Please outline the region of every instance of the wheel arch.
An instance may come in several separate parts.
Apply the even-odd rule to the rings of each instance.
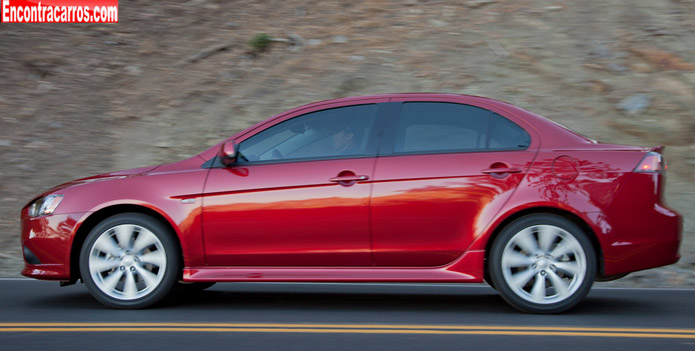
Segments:
[[[172,224],[160,213],[150,208],[144,206],[129,204],[119,204],[106,207],[92,213],[82,222],[75,234],[72,243],[70,253],[70,271],[71,281],[76,281],[81,278],[79,264],[80,251],[87,236],[95,226],[104,220],[115,215],[126,213],[138,213],[150,216],[171,230],[174,235],[174,239],[178,250],[179,259],[183,262],[182,246],[176,230]]]
[[[578,225],[587,235],[596,254],[597,266],[596,277],[602,277],[604,270],[604,257],[602,249],[595,232],[586,220],[585,220],[578,215],[569,211],[563,209],[552,207],[533,207],[524,209],[509,215],[500,222],[495,228],[489,237],[485,245],[484,268],[484,276],[486,281],[490,283],[489,268],[489,256],[491,248],[494,242],[505,227],[514,221],[524,216],[538,214],[547,214],[556,215],[564,218]]]

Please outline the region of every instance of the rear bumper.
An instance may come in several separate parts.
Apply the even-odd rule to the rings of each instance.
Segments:
[[[631,229],[640,234],[634,235],[632,241],[615,241],[608,247],[604,247],[604,269],[605,275],[619,274],[663,266],[675,263],[680,259],[679,249],[682,239],[683,220],[681,216],[675,211],[656,205],[657,210],[649,216],[634,218],[635,223]]]
[[[661,204],[661,190],[663,186],[663,177],[658,174],[641,174],[633,173],[628,175],[621,188],[616,194],[610,206],[602,213],[594,213],[590,214],[599,241],[603,250],[604,264],[603,275],[607,276],[652,268],[672,264],[678,261],[680,257],[679,250],[682,239],[683,221],[682,216],[675,211]],[[658,189],[651,193],[646,193],[643,189]]]

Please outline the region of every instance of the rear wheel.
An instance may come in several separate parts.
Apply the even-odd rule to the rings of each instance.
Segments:
[[[596,273],[596,257],[590,241],[582,229],[572,222],[559,216],[541,214],[522,217],[504,228],[493,244],[490,252],[489,272],[492,283],[506,301],[516,308],[526,312],[539,313],[560,313],[577,305],[586,295],[592,286]]]
[[[123,309],[135,309],[147,307],[161,301],[169,293],[176,282],[180,268],[180,261],[174,236],[170,229],[152,217],[137,213],[126,213],[110,217],[98,224],[88,235],[81,249],[80,258],[80,268],[81,276],[92,296],[101,303],[109,307]]]

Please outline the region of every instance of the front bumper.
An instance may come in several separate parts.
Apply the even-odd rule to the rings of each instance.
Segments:
[[[72,242],[80,220],[84,214],[80,213],[71,214],[59,214],[32,218],[24,216],[21,221],[21,237],[22,249],[24,254],[25,266],[21,274],[28,277],[50,280],[71,280],[70,262]]]

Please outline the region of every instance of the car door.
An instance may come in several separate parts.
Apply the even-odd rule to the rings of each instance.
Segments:
[[[349,106],[330,106],[307,113],[298,113],[258,132],[253,132],[238,141],[237,163],[229,167],[211,168],[204,190],[203,220],[206,258],[208,265],[219,266],[366,266],[371,264],[369,216],[369,199],[376,147],[373,133],[379,105],[374,103]]]
[[[522,179],[536,153],[528,149],[530,142],[529,134],[515,123],[491,111],[474,106],[445,102],[427,102],[407,101],[400,104],[400,112],[395,113],[375,166],[372,202],[372,228],[374,265],[379,266],[434,266],[445,265],[461,255],[506,201]]]

